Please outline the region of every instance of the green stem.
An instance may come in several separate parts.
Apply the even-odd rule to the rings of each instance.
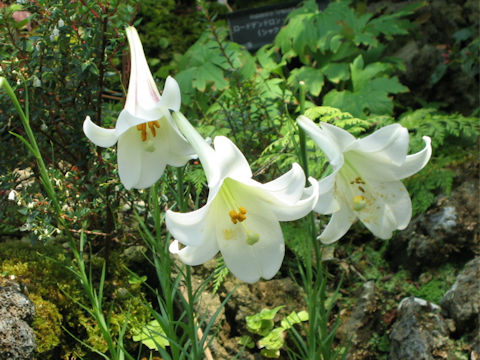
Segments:
[[[304,170],[306,178],[308,179],[309,175],[308,163],[306,151],[306,135],[304,130],[297,124],[299,136],[300,150],[300,154],[301,158],[302,166]],[[306,95],[305,88],[305,83],[302,81],[300,81],[299,86],[300,90],[299,97],[300,113],[304,115],[305,109],[305,99]]]
[[[176,168],[177,180],[177,184],[176,182],[177,188],[177,201],[178,207],[181,212],[185,212],[187,210],[186,207],[186,203],[184,197],[184,167],[178,167]]]

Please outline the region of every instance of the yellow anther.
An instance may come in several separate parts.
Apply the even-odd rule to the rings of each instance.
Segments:
[[[229,215],[231,219],[232,223],[237,224],[237,222],[244,222],[242,221],[246,220],[246,209],[243,207],[239,207],[239,212],[238,212],[235,210],[231,210],[229,211]]]
[[[141,133],[141,137],[144,142],[147,140],[147,125],[150,130],[154,138],[156,135],[156,128],[160,128],[160,124],[159,121],[151,121],[149,122],[140,124],[136,126],[137,128]]]
[[[353,208],[355,211],[359,211],[366,207],[366,200],[364,196],[360,195],[357,195],[353,197]]]
[[[235,225],[237,222],[237,214],[235,210],[231,210],[229,213],[229,215],[231,219],[231,220]]]

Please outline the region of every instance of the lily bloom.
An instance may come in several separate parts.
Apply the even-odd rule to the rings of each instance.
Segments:
[[[106,129],[98,126],[92,122],[87,115],[83,125],[84,132],[89,139],[98,146],[105,147],[112,146],[118,142],[117,157],[120,180],[127,189],[134,188],[145,188],[154,184],[162,175],[167,164],[173,166],[182,166],[194,156],[194,151],[178,130],[173,122],[169,109],[179,111],[181,103],[181,96],[178,84],[171,76],[167,77],[162,96],[160,95],[148,66],[139,36],[134,27],[127,27],[126,32],[130,48],[131,60],[131,68],[129,86],[125,106],[118,118],[114,129]]]
[[[209,195],[206,204],[199,209],[188,213],[166,212],[166,226],[176,240],[171,243],[170,248],[171,253],[177,254],[182,262],[189,265],[199,265],[209,260],[220,251],[229,270],[238,278],[249,283],[257,282],[261,278],[271,279],[280,268],[284,255],[284,240],[279,221],[287,221],[299,219],[311,211],[318,195],[318,183],[313,179],[309,179],[312,186],[305,189],[305,174],[298,164],[293,164],[291,170],[273,181],[263,184],[252,179],[252,174],[249,164],[239,149],[227,137],[217,136],[214,140],[214,149],[200,136],[181,113],[174,113],[173,117],[179,128],[195,149],[203,166],[208,181]],[[179,243],[186,246],[180,249]]]
[[[296,120],[326,155],[333,169],[332,173],[319,181],[321,188],[327,190],[319,195],[317,203],[313,209],[320,214],[332,214],[330,221],[319,237],[322,242],[328,244],[335,242],[343,236],[357,217],[377,237],[387,239],[391,237],[393,231],[405,229],[412,217],[412,205],[408,192],[400,180],[416,173],[422,169],[430,159],[432,151],[430,138],[424,136],[425,148],[416,154],[408,155],[409,137],[407,129],[398,124],[388,125],[363,138],[357,139],[348,132],[338,127],[325,123],[316,124],[305,116],[301,116]]]

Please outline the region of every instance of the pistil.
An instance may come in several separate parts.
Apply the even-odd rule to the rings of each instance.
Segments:
[[[228,208],[233,209],[228,212],[230,219],[234,225],[239,223],[243,228],[246,235],[246,240],[245,240],[248,245],[253,245],[258,242],[260,237],[258,233],[250,231],[244,222],[246,220],[247,216],[246,217],[247,212],[246,208],[242,206],[237,206],[237,203],[226,183],[224,183],[220,191],[219,195],[223,198],[226,203]],[[224,230],[224,240],[229,240],[233,238],[232,230],[228,229]]]

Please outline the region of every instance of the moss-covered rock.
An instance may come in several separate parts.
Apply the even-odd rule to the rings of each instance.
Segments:
[[[72,257],[62,246],[44,245],[33,246],[18,240],[14,241],[0,242],[0,276],[13,277],[23,286],[37,309],[33,324],[37,346],[37,357],[45,360],[65,358],[74,353],[88,359],[88,349],[80,346],[73,336],[100,351],[106,351],[106,345],[96,322],[79,304],[89,306],[89,301],[80,284],[72,273],[67,267],[72,265]],[[142,326],[151,320],[149,311],[145,304],[145,297],[139,284],[130,284],[126,268],[121,260],[120,253],[113,252],[110,257],[107,279],[104,289],[104,309],[110,310],[109,317],[112,331],[117,335],[124,324],[128,323],[125,342],[127,347],[132,349],[138,345],[131,341],[131,329]],[[96,286],[104,260],[101,256],[94,256],[90,259],[86,259],[87,268],[91,264],[94,286]]]

